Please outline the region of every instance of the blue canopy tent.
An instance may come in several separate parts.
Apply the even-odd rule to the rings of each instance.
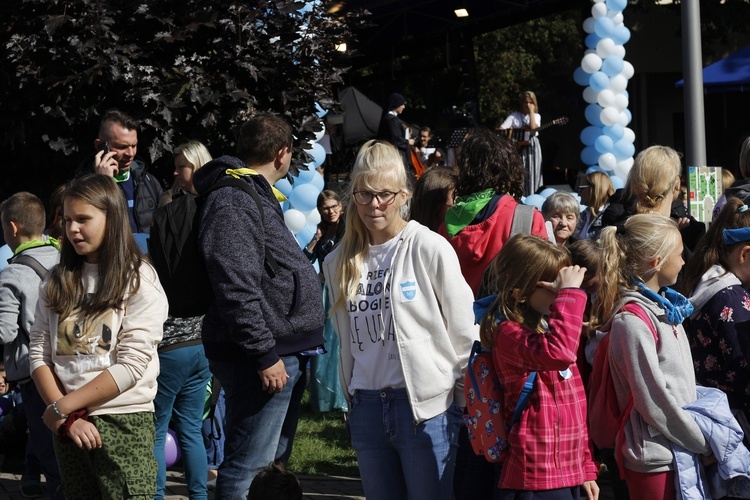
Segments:
[[[704,92],[708,94],[713,93],[741,92],[750,91],[750,45],[749,45],[708,66],[703,69],[703,84]],[[685,80],[681,80],[674,84],[678,87],[683,87]]]

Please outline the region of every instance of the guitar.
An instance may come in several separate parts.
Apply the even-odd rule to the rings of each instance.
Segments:
[[[543,130],[552,126],[561,125],[566,125],[569,121],[568,117],[563,116],[546,123],[532,130],[528,125],[521,128],[510,128],[496,131],[500,134],[504,135],[513,142],[515,143],[517,148],[520,149],[530,145],[530,140],[533,134],[537,134]]]

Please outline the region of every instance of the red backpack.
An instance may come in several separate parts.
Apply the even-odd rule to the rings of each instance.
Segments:
[[[484,456],[486,460],[493,463],[503,461],[509,452],[508,432],[518,421],[529,400],[537,376],[537,372],[531,372],[528,376],[516,405],[512,419],[509,425],[504,421],[502,407],[504,389],[501,384],[494,365],[491,350],[485,350],[479,341],[475,341],[470,356],[464,380],[464,389],[467,405],[463,418],[468,430],[469,439],[475,454]]]
[[[632,393],[629,397],[625,409],[621,412],[619,408],[609,363],[609,333],[602,338],[597,348],[594,357],[593,367],[589,382],[588,414],[589,422],[589,435],[594,444],[600,449],[615,449],[615,457],[621,452],[624,441],[624,425],[634,405]],[[628,312],[638,317],[647,325],[653,336],[656,343],[658,343],[658,334],[652,322],[642,307],[632,302],[624,305],[619,312]],[[622,465],[620,466],[621,478],[623,475]]]

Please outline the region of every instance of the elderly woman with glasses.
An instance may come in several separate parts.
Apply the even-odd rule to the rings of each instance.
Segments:
[[[472,344],[478,337],[472,311],[473,293],[462,277],[456,254],[444,238],[415,221],[406,222],[400,214],[408,199],[407,177],[398,151],[388,143],[369,141],[359,151],[351,176],[345,235],[323,264],[331,301],[334,326],[340,340],[341,383],[350,405],[349,425],[352,445],[357,455],[365,496],[376,499],[409,498],[450,499],[462,409],[465,405],[462,381]]]

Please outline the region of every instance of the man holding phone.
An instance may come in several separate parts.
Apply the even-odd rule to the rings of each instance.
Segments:
[[[79,172],[92,172],[113,177],[122,190],[128,205],[131,227],[134,233],[149,233],[154,209],[156,208],[163,193],[163,189],[157,180],[147,172],[145,164],[136,157],[138,138],[138,122],[130,116],[116,109],[110,109],[102,116],[97,139],[93,142],[97,152],[79,167]]]

